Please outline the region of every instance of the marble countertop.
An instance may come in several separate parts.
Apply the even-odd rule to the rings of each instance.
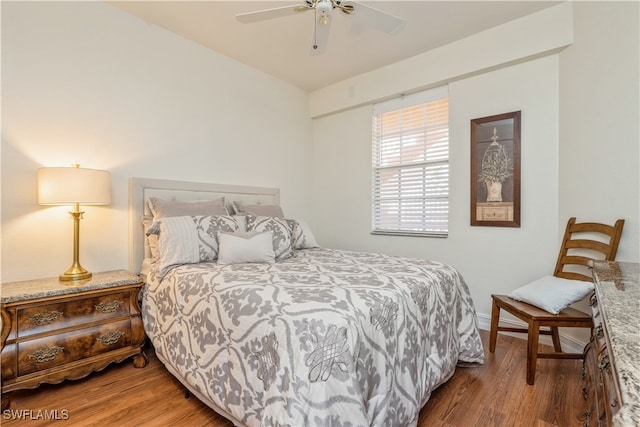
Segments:
[[[620,409],[613,418],[613,425],[618,426],[640,426],[640,318],[638,314],[640,310],[640,264],[636,263],[614,262],[594,262],[593,272],[599,308],[602,314],[607,332],[615,370],[621,391],[622,405]]]
[[[93,290],[97,290],[139,283],[141,281],[140,277],[125,270],[115,270],[103,272],[94,273],[92,278],[76,282],[70,281],[60,281],[57,277],[15,282],[2,283],[0,286],[0,303],[5,304],[31,299],[42,298],[71,294]]]

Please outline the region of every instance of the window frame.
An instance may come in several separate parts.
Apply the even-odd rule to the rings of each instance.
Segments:
[[[450,183],[450,132],[448,94],[448,85],[379,103],[373,106],[372,119],[371,224],[371,234],[447,238],[449,233]],[[439,129],[442,134],[442,124],[430,128],[429,118],[443,119],[442,114],[429,115],[424,118],[422,125],[424,135],[420,140],[419,148],[424,151],[422,160],[390,162],[391,155],[384,156],[381,152],[391,146],[397,146],[399,151],[403,153],[412,144],[402,140],[405,136],[409,141],[412,131],[406,131],[402,126],[398,132],[387,132],[387,137],[392,143],[382,143],[386,133],[380,129],[385,126],[376,122],[386,113],[406,111],[412,107],[423,105],[426,111],[426,104],[447,99],[446,110],[446,145],[442,143],[442,136],[434,143],[435,139],[430,139],[430,129]],[[381,203],[384,198],[380,193],[385,191],[382,176],[385,170],[397,170],[398,189],[388,200],[398,199],[397,206],[398,214],[394,217],[398,225],[395,229],[382,221]],[[408,184],[420,182],[420,178],[403,178],[403,173],[407,174],[416,173],[429,176],[424,177],[417,193],[407,189],[407,183],[400,182],[408,179]],[[445,145],[444,158],[430,158],[429,146],[439,147]],[[414,221],[420,225],[419,229],[402,228],[408,226],[416,212],[418,219]],[[445,195],[429,194],[434,188]],[[439,210],[445,209],[447,213],[433,216]],[[426,177],[431,177],[431,184],[426,184]],[[409,214],[402,215],[402,209],[407,209]],[[438,221],[438,217],[444,220],[444,228],[442,221]],[[439,175],[445,179],[438,180]],[[399,141],[392,141],[395,137]],[[432,228],[428,228],[431,222]]]

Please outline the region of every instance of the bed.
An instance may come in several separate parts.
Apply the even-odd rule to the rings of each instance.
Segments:
[[[147,200],[153,197],[177,201],[223,199],[226,206],[233,202],[265,207],[279,205],[278,189],[132,178],[130,184],[130,268],[137,273],[152,256],[145,233],[158,236],[157,244],[171,249],[156,257],[148,267],[142,305],[144,327],[160,361],[192,394],[237,425],[258,426],[416,426],[419,412],[435,389],[452,377],[457,365],[483,363],[484,355],[476,321],[474,305],[463,278],[455,268],[438,262],[322,248],[316,245],[311,232],[304,222],[250,213],[236,229],[234,215],[197,215],[155,219],[145,231],[141,220],[150,216]],[[203,230],[230,225],[232,229],[216,229],[217,242],[201,238]],[[290,242],[268,224],[288,224]],[[262,248],[253,262],[243,262],[243,256],[253,252],[253,246]],[[187,264],[171,258],[190,251],[195,253]],[[214,246],[218,259],[212,260],[210,247]]]

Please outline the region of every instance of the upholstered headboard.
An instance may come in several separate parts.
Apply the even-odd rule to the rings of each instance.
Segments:
[[[148,256],[148,249],[142,223],[143,216],[151,214],[147,201],[151,196],[169,200],[187,201],[194,200],[206,200],[224,197],[229,210],[231,202],[238,201],[247,204],[270,204],[279,205],[279,189],[274,188],[180,181],[131,177],[129,184],[129,271],[138,274],[145,256]]]

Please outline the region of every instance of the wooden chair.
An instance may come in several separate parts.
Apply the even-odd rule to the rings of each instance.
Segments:
[[[583,359],[583,353],[563,353],[557,327],[571,327],[594,328],[591,315],[570,307],[555,315],[526,303],[517,301],[506,295],[492,295],[492,307],[489,350],[493,353],[495,349],[498,331],[528,333],[527,354],[527,384],[534,385],[537,358],[574,359]],[[590,260],[602,260],[613,261],[615,258],[624,223],[622,219],[617,220],[614,226],[597,223],[576,223],[576,217],[568,220],[553,276],[566,279],[586,281],[593,281],[587,266]],[[499,327],[499,318],[501,309],[526,322],[528,328]],[[551,335],[555,352],[541,354],[538,350],[539,334]],[[603,239],[593,239],[597,235]],[[590,258],[586,253],[595,255]],[[541,331],[541,327],[549,328]],[[574,238],[574,232],[579,234]]]

